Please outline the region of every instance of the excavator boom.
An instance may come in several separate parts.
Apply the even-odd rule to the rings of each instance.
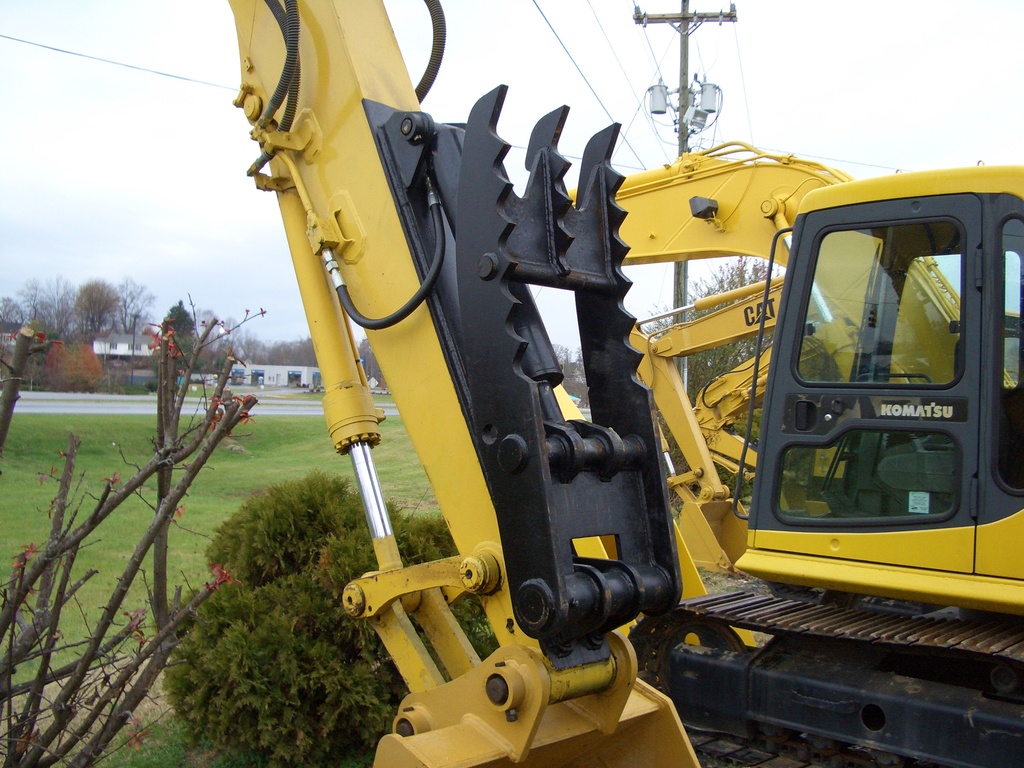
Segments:
[[[589,143],[581,165],[582,193],[573,205],[561,180],[568,166],[556,149],[569,109],[562,107],[539,119],[527,155],[531,179],[521,196],[513,191],[501,162],[509,146],[496,133],[505,88],[482,96],[463,127],[437,124],[420,109],[382,5],[364,0],[233,0],[243,80],[236,103],[250,120],[259,155],[249,171],[259,188],[276,193],[326,390],[325,413],[335,447],[354,461],[380,569],[347,585],[343,599],[350,616],[372,622],[411,690],[378,750],[377,765],[697,765],[671,703],[639,681],[632,646],[614,631],[643,613],[660,614],[674,607],[682,589],[649,392],[631,376],[640,358],[627,342],[634,320],[620,306],[628,285],[619,268],[627,248],[617,236],[624,213],[614,201],[621,178],[608,163],[618,127],[599,132]],[[372,463],[377,417],[355,352],[349,319],[366,331],[460,554],[447,560],[405,567],[395,543]],[[562,376],[528,286],[550,286],[574,293],[592,402],[593,422],[565,420],[555,393]],[[477,658],[447,605],[469,593],[479,597],[501,647],[490,659]],[[613,557],[584,557],[602,537],[614,544]]]
[[[672,262],[728,256],[751,256],[766,259],[774,233],[793,224],[801,199],[812,190],[851,180],[848,174],[796,156],[766,152],[740,142],[731,142],[700,152],[684,154],[672,164],[627,176],[616,199],[630,214],[622,228],[622,238],[631,246],[625,265]],[[777,262],[784,267],[787,254],[780,252]],[[682,207],[683,202],[693,201],[692,206]]]

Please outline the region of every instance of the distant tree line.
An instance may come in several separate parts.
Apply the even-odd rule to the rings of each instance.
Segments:
[[[150,320],[149,313],[155,298],[148,288],[127,277],[117,285],[101,279],[92,279],[77,287],[64,277],[56,276],[44,282],[34,278],[28,281],[16,295],[0,297],[0,321],[8,326],[30,325],[50,338],[62,340],[66,343],[91,343],[94,339],[113,333],[130,333],[144,329],[142,325]]]
[[[116,285],[102,279],[91,279],[77,287],[65,278],[58,276],[45,281],[31,279],[14,295],[0,296],[0,332],[10,333],[24,325],[63,343],[52,348],[46,359],[33,362],[30,385],[62,390],[85,391],[118,386],[119,372],[105,367],[92,351],[92,342],[114,333],[135,335],[141,344],[165,317],[170,319],[183,345],[194,335],[194,328],[216,320],[218,316],[210,310],[197,309],[180,300],[158,318],[153,313],[154,295],[144,286],[127,277]],[[241,362],[268,365],[317,366],[311,337],[287,341],[264,341],[252,330],[227,317],[223,318],[223,329],[237,328],[230,333],[223,332],[204,352],[200,367],[214,369],[229,349]],[[555,344],[554,351],[563,369],[565,390],[584,407],[589,406],[580,350]],[[368,378],[376,381],[379,388],[387,389],[386,379],[367,340],[362,339],[359,351]]]
[[[156,361],[139,359],[101,361],[93,350],[93,341],[115,334],[133,335],[140,346],[156,333],[164,319],[168,320],[183,354],[188,354],[196,337],[195,329],[215,323],[220,328],[205,345],[198,361],[197,373],[218,370],[228,354],[244,362],[274,365],[316,366],[311,338],[272,342],[262,341],[244,324],[179,300],[160,316],[153,315],[155,296],[144,286],[127,277],[117,285],[101,279],[91,279],[77,287],[62,276],[47,280],[31,279],[14,295],[0,296],[0,352],[5,352],[12,334],[24,325],[51,342],[46,355],[34,357],[26,369],[25,389],[40,387],[62,391],[122,390],[130,382],[135,383],[135,372],[156,371]],[[247,309],[243,321],[251,318]]]
[[[230,342],[235,355],[247,363],[252,362],[268,365],[286,365],[314,367],[318,365],[313,346],[312,339],[308,336],[297,340],[268,342],[258,338],[252,331],[233,331]]]

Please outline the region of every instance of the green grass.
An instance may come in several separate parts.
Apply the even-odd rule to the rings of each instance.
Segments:
[[[144,730],[136,741],[124,744],[100,764],[107,768],[183,768],[192,765],[192,756],[193,750],[189,748],[184,725],[173,718],[166,718]]]
[[[220,755],[207,745],[190,746],[184,725],[173,718],[167,718],[144,730],[140,741],[131,746],[126,744],[99,763],[105,768],[267,768],[269,762],[260,756],[247,754],[235,755]],[[373,753],[362,753],[338,757],[337,768],[368,768],[372,765]]]
[[[134,471],[121,456],[141,465],[151,454],[154,418],[146,416],[117,416],[16,414],[1,463],[0,489],[4,500],[0,510],[0,554],[11,557],[30,541],[41,545],[48,533],[48,507],[57,487],[49,473],[62,470],[61,451],[66,449],[69,432],[81,439],[77,470],[82,479],[80,499],[83,515],[108,478],[119,472],[123,479]],[[190,579],[204,579],[207,565],[201,556],[209,536],[246,498],[273,483],[305,475],[315,468],[352,477],[351,460],[335,454],[322,418],[271,416],[260,419],[257,405],[255,420],[235,430],[237,435],[225,441],[198,476],[184,503],[185,511],[177,529],[172,532],[172,563]],[[437,508],[400,419],[392,417],[381,424],[382,444],[373,452],[385,497],[400,507],[417,510]],[[83,552],[83,565],[97,565],[108,574],[123,561],[152,514],[143,499],[134,499],[121,507],[99,531],[100,542]],[[155,481],[144,495],[154,500]]]
[[[142,464],[150,457],[156,419],[150,416],[41,415],[16,413],[0,465],[0,559],[0,567],[7,568],[22,547],[33,542],[41,547],[49,533],[48,506],[58,486],[50,471],[61,472],[69,432],[81,439],[77,468],[80,481],[77,497],[82,517],[89,512],[106,479],[119,472],[123,479],[134,471],[127,462]],[[225,441],[199,475],[184,503],[185,513],[171,534],[171,582],[198,584],[210,578],[204,553],[213,531],[249,497],[272,483],[304,476],[315,468],[352,478],[351,460],[335,454],[322,417],[260,416],[257,405],[254,420],[236,430],[236,435]],[[100,611],[137,540],[152,516],[144,499],[132,498],[104,523],[78,557],[76,571],[96,568],[99,572],[81,591],[80,606],[66,612],[63,630],[67,638],[84,635],[88,618]],[[391,417],[381,424],[382,443],[373,453],[385,498],[406,510],[432,510],[438,508],[400,418]],[[235,768],[230,759],[207,751],[187,748],[183,727],[170,716],[146,731],[146,743],[141,749],[123,748],[104,765],[137,768],[204,765],[208,768]],[[145,604],[145,587],[138,583],[123,610]],[[153,480],[143,495],[153,501],[155,485]],[[349,765],[366,765],[365,759],[357,757]]]
[[[76,502],[82,517],[90,511],[105,481],[119,472],[123,479],[134,471],[125,461],[142,464],[150,457],[155,418],[148,416],[121,416],[16,414],[0,464],[0,559],[0,567],[8,568],[15,555],[32,542],[41,549],[49,533],[48,508],[58,486],[50,471],[60,474],[63,463],[59,453],[67,448],[69,432],[81,439],[78,457]],[[205,553],[212,532],[248,498],[274,482],[303,477],[315,468],[352,478],[351,460],[334,453],[323,418],[272,416],[260,419],[257,406],[255,419],[225,441],[200,473],[183,504],[184,512],[171,531],[169,559],[171,583],[198,585],[210,578]],[[97,614],[105,603],[127,559],[153,515],[145,500],[155,501],[155,478],[139,498],[132,498],[115,511],[80,552],[75,566],[79,574],[92,567],[99,571],[80,591],[80,607],[65,612],[65,637],[83,634],[88,617]],[[402,508],[416,510],[436,509],[436,504],[400,419],[391,417],[381,425],[382,444],[373,452],[385,498]],[[131,610],[146,603],[144,585],[138,582],[123,610]]]

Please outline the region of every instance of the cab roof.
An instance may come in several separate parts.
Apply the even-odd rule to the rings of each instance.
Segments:
[[[1024,166],[979,166],[953,169],[904,173],[847,182],[814,190],[808,193],[801,203],[799,213],[804,214],[814,211],[848,205],[936,195],[973,193],[984,194],[1008,193],[1024,199]]]

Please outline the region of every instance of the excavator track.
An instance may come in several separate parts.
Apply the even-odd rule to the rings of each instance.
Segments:
[[[724,622],[730,625],[763,632],[812,635],[818,637],[837,638],[924,651],[941,651],[988,661],[1001,660],[1011,663],[1024,663],[1024,624],[1006,620],[995,622],[967,620],[943,613],[912,617],[894,613],[874,612],[824,603],[820,604],[762,594],[735,592],[705,595],[685,601],[680,608],[701,618]]]
[[[730,697],[728,686],[747,679],[746,664],[757,665],[761,658],[774,673],[779,652],[816,664],[825,658],[866,653],[869,659],[899,658],[892,668],[901,685],[923,673],[927,684],[949,682],[929,677],[931,668],[969,670],[973,676],[955,683],[984,691],[984,695],[1019,707],[1024,701],[1024,624],[1007,618],[991,621],[962,618],[951,610],[910,616],[905,605],[873,602],[870,598],[851,606],[827,602],[819,591],[795,598],[763,593],[731,592],[690,598],[668,615],[642,619],[630,635],[637,652],[642,677],[674,699],[696,749],[712,766],[759,766],[763,768],[901,768],[950,765],[989,765],[983,762],[910,758],[917,748],[905,741],[893,744],[859,743],[840,738],[832,730],[831,737],[766,722],[741,707],[723,710],[704,709],[706,702],[687,690],[708,683],[703,677],[724,664],[733,670],[721,677],[714,695]],[[826,702],[819,688],[792,694],[821,706],[837,706],[840,699],[852,700],[849,685],[838,699]],[[773,638],[756,652],[744,645],[735,627],[769,635]],[[868,691],[880,691],[864,676],[865,701],[873,700]],[[726,661],[706,662],[709,653]]]
[[[891,753],[870,751],[833,742],[809,739],[796,734],[775,735],[771,737],[761,735],[753,739],[743,739],[733,735],[689,729],[688,736],[705,768],[943,768],[935,763],[907,760]]]

